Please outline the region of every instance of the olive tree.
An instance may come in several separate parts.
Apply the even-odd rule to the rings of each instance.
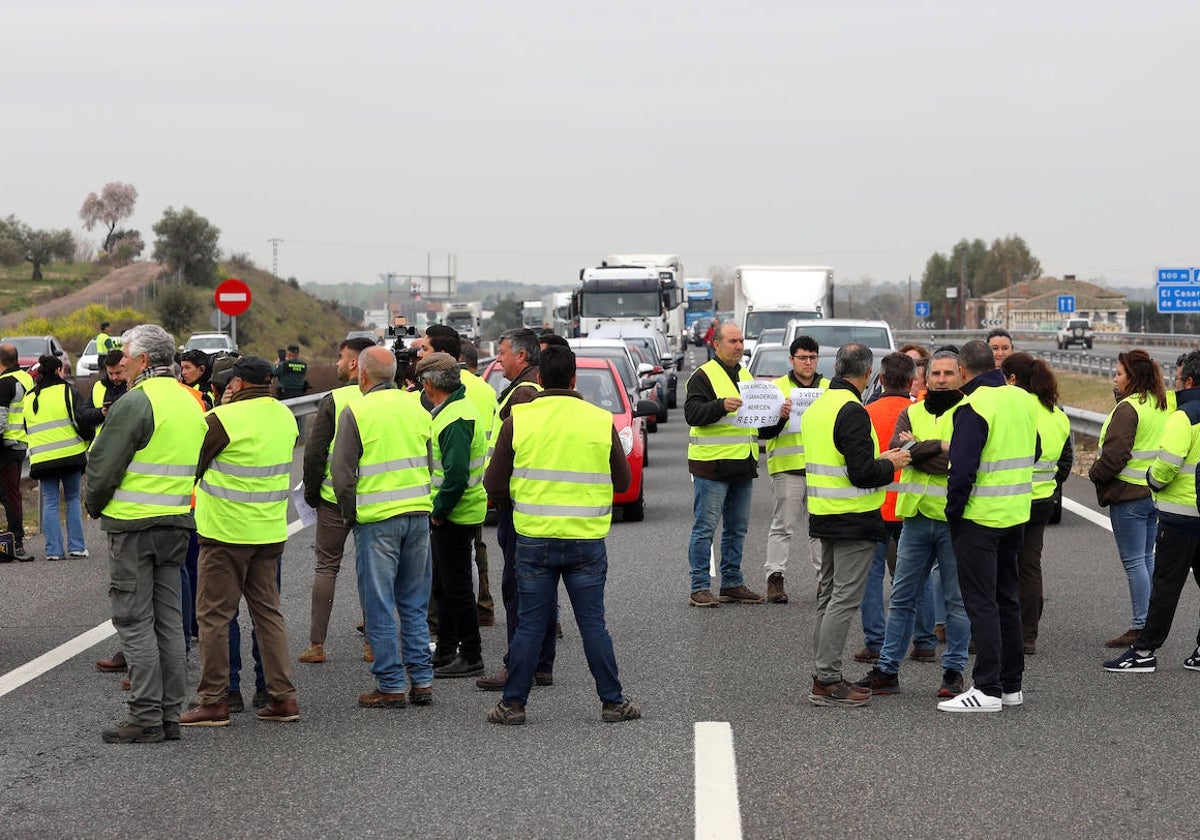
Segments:
[[[119,182],[109,182],[98,196],[94,191],[87,196],[79,212],[79,216],[83,220],[84,228],[90,232],[98,224],[105,224],[107,231],[102,247],[102,251],[109,252],[113,242],[117,238],[116,227],[119,222],[132,216],[138,195],[137,189],[132,185]]]
[[[188,284],[199,286],[212,285],[216,278],[218,263],[220,255],[219,244],[220,230],[188,206],[178,211],[168,206],[163,216],[152,228],[156,236],[153,254],[155,260],[168,266],[172,272],[178,272]]]

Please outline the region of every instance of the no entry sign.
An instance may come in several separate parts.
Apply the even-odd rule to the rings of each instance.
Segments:
[[[238,278],[229,278],[218,285],[215,291],[214,298],[216,307],[223,313],[230,316],[238,316],[247,311],[251,303],[251,292],[248,286]]]

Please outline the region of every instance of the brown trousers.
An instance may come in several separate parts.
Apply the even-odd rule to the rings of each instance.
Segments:
[[[317,517],[315,543],[316,565],[312,590],[311,613],[309,640],[311,644],[325,644],[336,588],[336,579],[341,567],[347,535],[351,532],[351,526],[345,524],[336,505],[322,500],[317,509]]]
[[[202,704],[215,704],[225,699],[229,688],[229,652],[228,627],[244,595],[256,631],[268,693],[276,700],[294,699],[297,693],[290,679],[290,666],[285,623],[279,605],[279,592],[276,582],[276,571],[285,543],[259,545],[231,544],[201,537],[198,570],[197,615],[200,633],[201,676],[197,691]]]

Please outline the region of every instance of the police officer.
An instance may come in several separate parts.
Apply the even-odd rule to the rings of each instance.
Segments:
[[[128,665],[131,690],[126,721],[102,733],[108,743],[140,743],[179,739],[179,717],[185,698],[185,650],[181,610],[181,568],[194,522],[190,504],[196,464],[205,432],[205,422],[194,401],[174,379],[174,338],[158,325],[139,325],[125,333],[126,376],[133,384],[129,392],[111,407],[109,428],[94,443],[86,472],[85,503],[90,515],[101,518],[101,529],[109,535],[109,594],[113,619]]]
[[[287,537],[287,512],[291,463],[298,434],[293,413],[270,397],[271,366],[264,358],[246,355],[235,361],[222,403],[206,415],[207,430],[197,469],[196,520],[200,543],[197,613],[200,626],[201,676],[197,691],[199,703],[180,717],[181,726],[223,726],[229,723],[228,690],[230,686],[228,628],[244,595],[254,622],[270,701],[256,713],[260,720],[293,722],[300,719],[295,687],[291,684],[285,623],[279,608],[278,565]]]
[[[575,390],[575,356],[569,348],[550,346],[541,355],[539,378],[544,389],[530,402],[516,405],[496,438],[494,454],[484,479],[489,496],[512,506],[515,536],[520,619],[510,650],[509,671],[502,700],[488,713],[488,721],[508,726],[526,723],[525,706],[543,645],[544,627],[552,622],[560,577],[566,586],[602,707],[602,721],[615,722],[640,718],[640,708],[624,696],[611,639],[605,624],[603,596],[607,574],[606,537],[610,526],[613,492],[626,490],[632,476],[609,412],[586,403]]]
[[[287,399],[302,396],[307,388],[306,376],[307,366],[299,357],[299,347],[296,343],[288,346],[285,355],[274,368],[273,374],[277,381],[278,398]]]
[[[1034,403],[1023,389],[1008,386],[988,344],[974,339],[961,347],[959,362],[965,397],[955,411],[949,452],[946,515],[950,525],[961,590],[976,651],[972,688],[938,704],[939,710],[953,712],[994,712],[1023,703],[1022,682],[1024,666],[1021,613],[1018,592],[1018,555],[1031,510],[1034,463],[1040,452]]]

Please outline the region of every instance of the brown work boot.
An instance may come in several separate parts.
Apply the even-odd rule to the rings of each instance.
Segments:
[[[873,662],[878,661],[880,655],[878,650],[873,650],[864,646],[863,648],[853,654],[854,661],[863,662]]]
[[[697,607],[714,608],[719,607],[719,603],[717,599],[710,590],[705,589],[692,592],[689,601],[689,605]]]
[[[751,590],[743,585],[729,588],[721,587],[719,601],[727,603],[752,604],[762,604],[766,600],[763,596]]]
[[[432,686],[412,686],[409,692],[409,701],[412,705],[421,706],[426,706],[431,705],[433,697],[433,690]]]
[[[375,659],[372,648],[369,641],[364,640],[363,647],[362,660],[369,663],[374,662]]]
[[[784,574],[777,572],[770,574],[767,580],[767,602],[774,603],[784,604],[788,603],[788,598],[784,586]]]
[[[946,644],[946,632],[944,624],[937,624],[935,627],[935,634],[940,644]]]
[[[847,706],[854,707],[868,705],[871,697],[871,689],[849,684],[844,680],[838,680],[828,683],[822,683],[814,676],[809,699],[813,705],[822,706]]]
[[[131,691],[131,680],[127,677],[122,679],[121,686],[122,691]]]
[[[909,658],[914,661],[921,662],[932,662],[936,661],[938,657],[936,649],[922,648],[918,648],[914,646],[911,650]]]
[[[481,627],[490,627],[495,625],[495,613],[479,611],[477,614],[478,624]]]
[[[1131,628],[1121,635],[1109,640],[1105,643],[1105,647],[1112,648],[1127,648],[1133,645],[1140,633],[1140,630]]]
[[[110,658],[97,660],[95,664],[98,671],[112,673],[121,673],[127,671],[127,663],[123,651],[119,650]]]
[[[230,724],[229,711],[227,701],[223,700],[214,704],[198,704],[181,714],[179,722],[181,726],[204,726],[209,727],[226,726]]]
[[[493,675],[482,677],[476,679],[476,685],[478,689],[489,691],[498,691],[503,690],[507,681],[508,675],[507,669],[503,667]]]
[[[363,708],[400,708],[408,705],[408,698],[404,692],[390,693],[377,690],[370,693],[359,695],[358,705]]]
[[[299,655],[298,661],[302,663],[322,663],[326,662],[326,658],[322,644],[313,643]]]
[[[267,721],[291,722],[301,720],[297,700],[293,698],[282,700],[271,699],[268,704],[257,711],[257,719]]]

